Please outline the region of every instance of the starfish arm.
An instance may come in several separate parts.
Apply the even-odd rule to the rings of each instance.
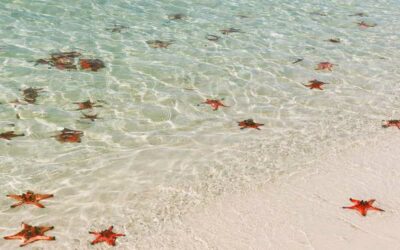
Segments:
[[[25,203],[22,201],[20,202],[12,205],[9,207],[14,208],[20,206]]]
[[[113,235],[116,237],[127,236],[125,234],[117,234]]]
[[[357,210],[363,215],[361,216],[366,216],[367,214],[367,209],[363,207],[359,207]]]
[[[95,236],[99,236],[100,234],[101,233],[89,231],[89,234],[94,234]]]
[[[248,128],[244,126],[240,128],[242,130],[246,128]]]
[[[55,196],[52,194],[37,194],[36,196],[38,201],[41,200],[51,198]]]
[[[358,203],[361,201],[359,200],[355,200],[357,199],[350,198],[349,200],[354,203]]]
[[[8,195],[7,196],[7,197],[21,201],[23,200],[23,199],[21,195],[10,194]]]
[[[322,90],[324,89],[320,86],[316,87],[321,90]]]
[[[45,227],[40,227],[40,232],[43,233],[44,233],[50,230],[54,229],[54,226],[47,227],[43,226]]]
[[[115,238],[111,238],[106,241],[109,245],[114,246],[116,245],[116,239]]]
[[[341,208],[345,209],[354,209],[358,206],[356,205],[353,206],[343,207]]]
[[[32,237],[32,238],[25,240],[24,241],[20,246],[21,247],[22,247],[29,244],[39,240],[39,239],[36,238],[38,237]]]
[[[113,230],[113,226],[111,226],[106,230],[111,231]]]
[[[9,240],[20,239],[23,237],[18,233],[13,235],[7,236],[5,236],[4,239]]]
[[[399,130],[400,128],[400,124],[396,124],[396,126]]]
[[[372,210],[384,212],[385,210],[375,207],[371,206],[370,209]]]
[[[45,208],[45,206],[38,202],[34,202],[30,203],[40,208]]]
[[[92,107],[104,107],[101,105],[95,105]]]
[[[261,130],[261,129],[257,127],[253,127],[256,128],[254,129]]]
[[[370,199],[372,200],[367,201],[368,205],[372,206],[372,205],[375,201],[375,199]]]
[[[99,243],[104,241],[105,240],[100,237],[99,237],[97,238],[90,243],[93,245]]]

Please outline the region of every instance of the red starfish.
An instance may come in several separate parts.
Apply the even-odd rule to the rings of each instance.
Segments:
[[[96,102],[92,102],[89,100],[88,100],[84,102],[74,102],[74,104],[78,104],[78,107],[80,107],[76,110],[92,109],[94,107],[104,107],[101,105],[96,105],[95,106]]]
[[[31,226],[27,224],[23,223],[22,222],[23,230],[16,234],[15,235],[5,236],[4,239],[8,240],[19,239],[23,240],[23,244],[19,245],[21,247],[39,240],[49,240],[47,241],[55,240],[55,236],[48,236],[44,235],[44,233],[54,228],[53,226],[49,227],[39,226]]]
[[[332,67],[335,65],[329,62],[320,62],[317,66],[316,70],[323,70],[328,69],[326,70],[332,71]]]
[[[354,203],[355,203],[355,205],[348,207],[342,207],[345,209],[354,209],[361,213],[364,216],[366,216],[368,210],[383,211],[385,211],[381,209],[373,206],[372,205],[375,201],[375,199],[372,199],[368,201],[361,200],[357,200],[350,198],[350,201]]]
[[[11,140],[13,137],[24,136],[24,134],[15,134],[15,132],[13,131],[6,131],[8,132],[0,133],[0,138],[8,140]]]
[[[357,24],[362,28],[367,28],[374,27],[377,25],[375,24],[369,24],[363,21],[362,21],[358,23]]]
[[[10,206],[13,208],[20,206],[24,204],[32,204],[40,208],[44,208],[45,206],[39,203],[40,200],[47,199],[55,196],[52,194],[36,194],[33,192],[28,190],[27,192],[20,195],[10,194],[6,196],[17,200],[19,201],[19,202]]]
[[[240,129],[250,128],[254,128],[255,129],[260,130],[259,126],[263,126],[265,124],[256,123],[252,120],[254,119],[248,119],[240,122],[238,122],[238,124],[241,128]]]
[[[307,85],[303,85],[311,89],[318,89],[323,90],[322,85],[327,84],[321,81],[319,81],[315,79],[308,82],[311,84]]]
[[[222,100],[212,99],[206,99],[206,101],[202,103],[204,104],[208,104],[212,107],[214,111],[218,110],[219,106],[225,107],[229,107],[225,105],[220,101]]]
[[[396,128],[400,129],[400,120],[390,120],[384,121],[383,119],[382,123],[383,122],[382,126],[383,128],[394,127],[398,127]]]
[[[59,135],[54,136],[58,141],[63,142],[80,143],[81,141],[81,137],[83,136],[83,132],[81,131],[73,130],[65,128],[64,128]]]
[[[105,67],[104,62],[98,59],[80,59],[79,62],[80,65],[83,70],[87,70],[96,71],[100,69]]]
[[[101,242],[105,242],[108,244],[112,246],[115,246],[117,237],[125,236],[125,234],[118,234],[113,232],[113,226],[111,226],[106,230],[104,230],[100,232],[89,232],[90,234],[94,234],[96,238],[95,240],[90,243],[93,245]]]

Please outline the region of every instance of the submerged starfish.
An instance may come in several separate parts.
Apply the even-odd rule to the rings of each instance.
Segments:
[[[328,69],[326,70],[332,71],[332,67],[336,64],[333,64],[329,62],[321,62],[317,65],[316,70],[323,70]]]
[[[209,34],[207,34],[205,38],[210,41],[214,41],[215,42],[219,40],[220,38],[220,37],[215,35]]]
[[[383,128],[394,127],[398,127],[396,128],[400,129],[400,120],[382,120],[383,124],[382,125]]]
[[[117,237],[125,236],[125,234],[118,234],[113,232],[113,226],[111,226],[106,230],[104,230],[100,232],[89,232],[89,234],[94,234],[96,238],[95,240],[90,243],[93,245],[102,242],[106,242],[108,245],[115,246]]]
[[[229,29],[224,29],[220,30],[221,33],[225,35],[232,33],[238,33],[243,32],[239,29],[233,28],[227,28]]]
[[[13,208],[20,206],[24,204],[32,204],[40,208],[44,208],[45,206],[39,203],[39,201],[53,197],[55,196],[52,194],[36,194],[33,192],[28,190],[27,192],[20,195],[11,194],[7,195],[7,197],[18,200],[19,202],[10,206]]]
[[[342,41],[338,38],[332,38],[327,40],[325,40],[333,43],[339,43]]]
[[[172,43],[172,41],[168,41],[154,40],[150,40],[145,42],[152,48],[168,48]]]
[[[298,58],[300,59],[296,59],[296,60],[291,63],[294,64],[304,61],[303,60],[305,59],[301,58]]]
[[[238,124],[241,128],[240,129],[250,128],[254,128],[255,129],[260,130],[259,126],[264,126],[264,124],[256,123],[252,120],[254,119],[248,119],[240,122],[238,122]]]
[[[105,68],[105,65],[103,61],[99,59],[80,59],[79,62],[81,69],[86,70],[94,71],[95,72],[102,68]]]
[[[167,16],[169,20],[181,20],[186,18],[186,15],[178,13],[179,14],[171,14]]]
[[[223,99],[219,100],[215,99],[206,99],[206,101],[202,103],[204,104],[208,104],[212,107],[214,111],[218,110],[218,109],[220,106],[225,107],[229,107],[225,105],[222,102]]]
[[[364,216],[366,216],[368,210],[383,211],[381,212],[385,211],[381,209],[373,206],[372,205],[375,201],[375,199],[372,199],[367,201],[361,200],[357,200],[350,198],[350,201],[354,203],[355,203],[355,205],[348,207],[343,207],[343,209],[352,209],[356,210],[362,214]]]
[[[88,119],[92,121],[95,121],[97,119],[102,119],[98,117],[98,114],[92,114],[94,115],[82,113],[83,117],[80,118],[83,119]]]
[[[15,132],[13,131],[8,131],[6,132],[0,133],[0,138],[3,139],[10,140],[15,137],[22,136],[24,136],[23,132],[22,134],[15,134]]]
[[[96,102],[92,102],[89,100],[82,102],[74,102],[74,104],[78,104],[79,108],[77,110],[91,109],[95,107],[104,107],[101,105],[96,105],[95,106]]]
[[[368,16],[368,15],[362,12],[357,12],[359,13],[356,13],[348,16],[355,16],[364,17]]]
[[[362,28],[368,28],[377,26],[377,24],[369,24],[363,21],[362,21],[358,23],[357,24]]]
[[[73,130],[65,128],[59,133],[61,134],[54,136],[58,141],[63,142],[80,143],[81,141],[81,137],[83,136],[83,132],[81,131]]]
[[[19,239],[23,240],[23,243],[19,246],[21,247],[39,240],[44,240],[51,241],[57,239],[53,236],[48,236],[44,235],[44,233],[55,228],[52,226],[48,227],[42,226],[33,226],[23,223],[22,224],[23,228],[24,229],[16,234],[8,236],[5,236],[4,239],[9,240]]]
[[[308,82],[311,84],[307,85],[303,85],[311,89],[316,89],[323,90],[322,86],[325,84],[328,84],[321,81],[319,81],[315,79]]]
[[[50,58],[48,59],[40,59],[36,61],[35,65],[40,64],[47,64],[51,66],[53,66],[59,69],[77,69],[76,65],[74,64],[75,60],[75,58],[81,56],[81,53],[74,51],[70,52],[66,52],[52,53]]]
[[[115,24],[114,23],[114,27],[112,28],[107,28],[104,30],[110,31],[114,33],[121,33],[122,30],[128,28],[127,26]]]
[[[34,104],[36,102],[36,98],[39,96],[39,92],[40,92],[44,89],[42,88],[35,88],[29,87],[29,88],[22,90],[24,97],[24,101],[29,102],[27,103]]]

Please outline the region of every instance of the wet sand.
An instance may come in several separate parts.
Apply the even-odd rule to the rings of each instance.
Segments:
[[[157,234],[143,239],[137,244],[138,248],[155,249],[400,249],[400,190],[398,186],[400,182],[400,148],[400,135],[396,129],[362,144],[340,153],[327,152],[313,169],[306,170],[295,175],[283,177],[259,190],[233,195],[226,195],[170,224]],[[340,207],[350,205],[349,197],[357,199],[376,199],[375,205],[387,211],[383,212],[369,211],[365,218],[353,210],[345,210]]]

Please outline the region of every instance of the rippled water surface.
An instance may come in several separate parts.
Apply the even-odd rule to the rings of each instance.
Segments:
[[[0,233],[6,235],[19,231],[19,222],[54,225],[55,229],[47,234],[57,236],[57,241],[34,243],[38,249],[87,249],[92,238],[86,231],[104,229],[111,225],[127,236],[117,241],[121,249],[132,249],[137,238],[162,227],[164,221],[182,214],[189,208],[219,194],[271,181],[278,175],[295,173],[327,149],[336,150],[342,146],[357,143],[357,138],[384,133],[379,124],[382,119],[398,118],[400,37],[397,25],[400,21],[400,5],[398,1],[322,1],[264,0],[138,1],[118,0],[56,1],[44,0],[32,1],[1,0],[0,12],[0,132],[11,130],[25,133],[25,137],[0,141],[0,174],[1,200]],[[107,66],[97,72],[60,70],[42,65],[33,66],[35,60],[49,57],[50,52],[78,51],[88,58],[100,58]],[[8,193],[20,193],[28,189],[44,193],[55,193],[55,198],[43,202],[47,207],[43,209],[27,206],[10,210],[11,201],[4,196]],[[82,115],[73,103],[88,100],[104,100],[103,106],[95,109],[101,119],[92,122],[79,119]],[[50,137],[64,127],[85,131],[81,144],[63,144]],[[8,103],[22,97],[20,90],[29,87],[45,88],[35,105],[15,105]],[[265,125],[261,130],[240,130],[236,122],[250,118]],[[229,107],[214,111],[208,106],[199,104],[207,98],[222,98]],[[307,89],[302,85],[313,79],[329,82],[324,91]],[[153,49],[145,43],[149,40],[174,41],[167,49]],[[336,64],[332,72],[314,71],[316,64],[327,60]],[[183,13],[188,17],[181,20],[168,20],[167,14]],[[0,240],[0,247],[10,249],[19,242]],[[219,30],[233,27],[243,32],[222,35]],[[357,22],[377,23],[376,27],[364,29],[358,27]],[[215,42],[204,39],[207,34],[219,35],[221,40]],[[128,27],[120,32],[110,32],[115,24]],[[341,38],[341,43],[326,42],[331,38]],[[369,16],[349,16],[361,12]],[[305,61],[292,64],[299,57]]]

